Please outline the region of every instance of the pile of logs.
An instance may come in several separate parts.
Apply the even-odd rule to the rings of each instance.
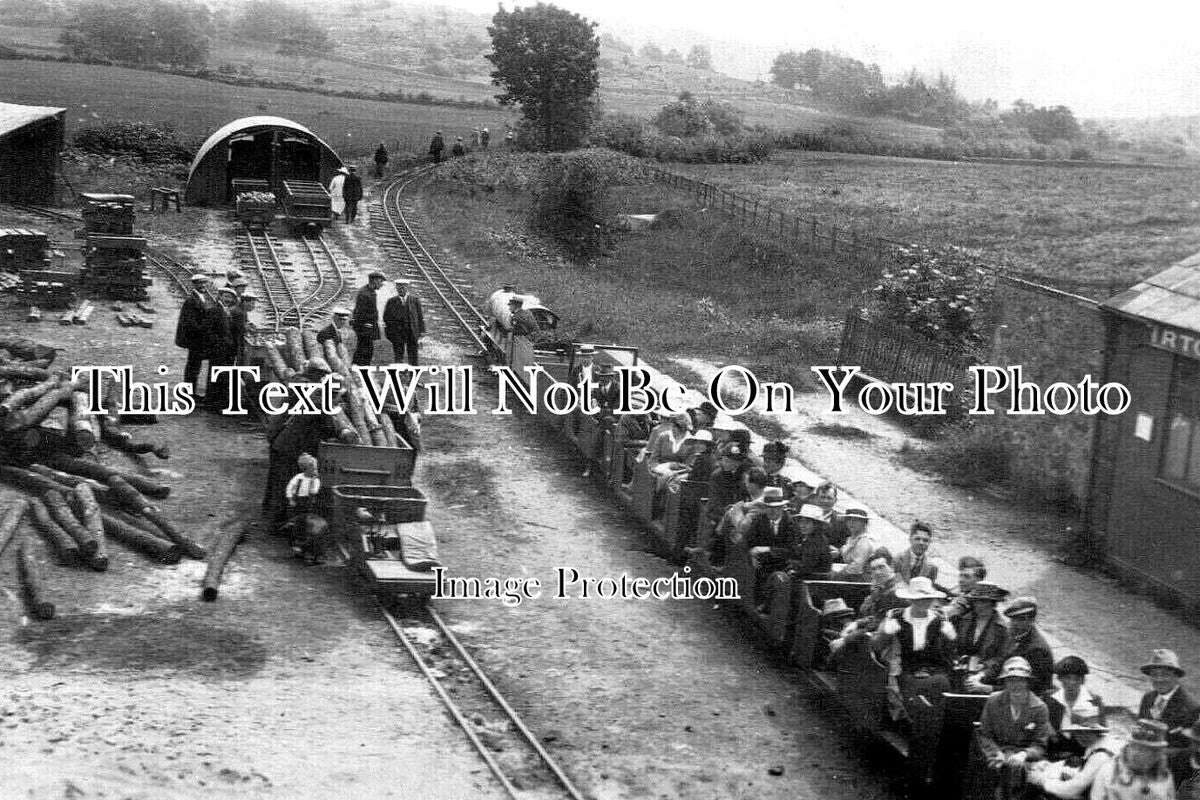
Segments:
[[[169,496],[170,487],[142,476],[103,465],[88,458],[100,441],[120,451],[137,454],[151,452],[164,459],[170,454],[166,447],[134,442],[131,435],[123,431],[110,401],[107,414],[89,415],[85,384],[49,370],[55,351],[27,340],[0,338],[0,481],[28,492],[0,515],[0,555],[11,540],[19,540],[17,561],[28,614],[41,620],[53,617],[54,605],[46,599],[36,539],[19,533],[24,520],[38,532],[60,565],[105,571],[109,563],[107,543],[110,539],[142,552],[158,563],[178,563],[182,557],[204,559],[205,551],[162,515],[153,502]]]
[[[270,380],[289,382],[301,371],[305,360],[318,357],[324,359],[336,373],[342,376],[343,384],[351,389],[346,393],[344,407],[332,420],[339,431],[352,431],[352,436],[343,435],[342,440],[367,446],[400,447],[402,443],[392,418],[386,414],[377,415],[367,401],[365,388],[357,372],[351,370],[345,347],[330,340],[318,342],[315,330],[291,328],[284,329],[285,341],[282,346],[270,343],[264,345],[267,372]]]

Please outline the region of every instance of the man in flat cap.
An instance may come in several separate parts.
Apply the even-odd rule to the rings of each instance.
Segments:
[[[379,269],[369,273],[367,285],[361,288],[357,293],[351,323],[351,327],[357,338],[356,346],[352,358],[352,365],[369,365],[373,362],[375,341],[381,339],[377,293],[387,278]]]
[[[1006,655],[1012,648],[1010,634],[996,610],[999,603],[1008,597],[1009,591],[989,581],[980,581],[963,596],[970,604],[970,610],[954,618],[957,640],[957,654],[965,691],[970,693],[987,694],[992,691],[991,683],[997,680]]]
[[[1005,658],[1022,657],[1030,664],[1031,674],[1029,684],[1030,690],[1039,695],[1052,688],[1054,663],[1051,647],[1035,624],[1038,610],[1037,601],[1031,597],[1017,597],[1002,612],[1007,619],[1012,645]]]
[[[223,286],[217,292],[217,302],[209,307],[206,318],[207,354],[210,369],[221,366],[234,366],[237,359],[238,345],[233,332],[233,312],[238,304],[238,294],[232,286]],[[218,413],[228,405],[231,380],[229,376],[214,380],[210,378],[206,399],[209,411]]]
[[[387,301],[383,314],[383,322],[386,335],[393,347],[395,361],[407,363],[414,366],[418,365],[418,348],[419,340],[426,332],[422,306],[419,298],[410,292],[410,281],[404,277],[396,280],[396,295]]]
[[[1189,740],[1184,734],[1186,730],[1196,724],[1200,714],[1200,707],[1180,684],[1180,679],[1186,674],[1176,653],[1168,649],[1155,649],[1150,661],[1141,667],[1141,671],[1149,678],[1152,689],[1143,696],[1139,706],[1138,717],[1163,722],[1167,727],[1167,738],[1170,749],[1169,766],[1177,784],[1181,784],[1191,773],[1189,762]]]
[[[344,346],[347,355],[356,351],[357,336],[350,326],[351,311],[343,306],[337,306],[332,309],[332,321],[318,331],[317,336],[318,343],[322,344],[328,340],[333,341],[335,346]]]
[[[191,277],[193,290],[182,304],[176,330],[175,339],[176,346],[187,350],[188,354],[182,381],[195,385],[200,373],[203,362],[208,356],[206,349],[207,341],[207,319],[209,308],[215,302],[208,292],[212,281],[207,274],[198,273]]]
[[[238,292],[237,301],[230,311],[230,331],[234,347],[235,365],[245,365],[246,355],[245,344],[246,336],[250,329],[249,315],[254,309],[258,297],[253,292]]]

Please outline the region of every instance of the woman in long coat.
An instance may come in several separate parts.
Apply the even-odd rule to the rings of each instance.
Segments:
[[[346,177],[349,173],[347,169],[342,166],[332,179],[329,186],[329,191],[331,198],[331,210],[335,218],[341,217],[345,210],[344,187]]]

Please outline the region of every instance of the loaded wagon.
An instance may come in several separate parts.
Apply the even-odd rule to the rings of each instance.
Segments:
[[[297,234],[318,233],[332,221],[331,196],[325,187],[319,183],[311,181],[285,180],[283,184],[283,195],[282,202],[284,223]]]

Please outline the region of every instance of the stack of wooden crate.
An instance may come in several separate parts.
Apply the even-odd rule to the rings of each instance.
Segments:
[[[132,195],[112,194],[93,194],[85,193],[80,195],[83,201],[82,214],[85,226],[85,234],[97,234],[117,236],[129,236],[133,234],[134,218],[134,199]]]
[[[143,237],[103,235],[88,233],[84,250],[85,265],[80,274],[81,284],[90,291],[110,299],[135,301],[147,299],[146,287],[152,282],[146,273],[146,259],[144,255],[146,241]]]

